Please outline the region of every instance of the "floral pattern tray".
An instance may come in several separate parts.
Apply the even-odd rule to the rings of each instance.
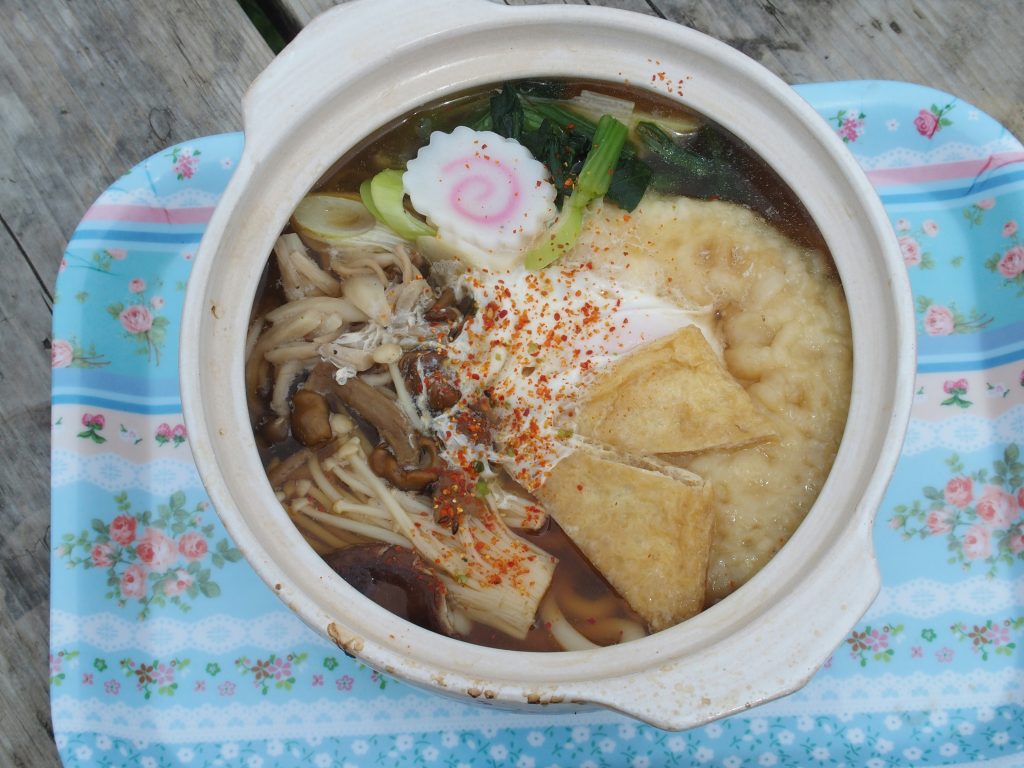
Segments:
[[[867,172],[889,212],[911,278],[920,336],[916,403],[902,458],[877,518],[875,537],[885,585],[876,602],[806,688],[781,700],[687,733],[666,733],[603,710],[559,715],[514,714],[461,704],[408,687],[347,657],[295,619],[248,568],[210,508],[190,456],[177,388],[177,336],[184,288],[199,239],[243,146],[241,133],[201,138],[155,155],[126,173],[90,207],[60,262],[52,346],[52,597],[50,658],[53,725],[60,754],[66,766],[246,766],[475,765],[544,768],[548,766],[775,765],[1019,765],[1024,755],[1024,475],[1024,230],[1024,147],[992,119],[955,97],[918,86],[883,81],[804,85],[798,89],[842,137]]]

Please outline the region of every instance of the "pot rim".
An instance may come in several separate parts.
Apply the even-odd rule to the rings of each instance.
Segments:
[[[254,84],[245,97],[246,149],[200,245],[185,301],[180,362],[183,409],[197,468],[225,526],[258,574],[304,621],[371,665],[426,688],[505,705],[601,704],[669,729],[690,727],[790,692],[804,684],[870,604],[881,583],[871,543],[872,520],[899,453],[910,410],[915,358],[910,289],[890,224],[873,189],[838,137],[794,91],[747,57],[701,33],[637,14],[610,9],[542,6],[510,8],[476,0],[422,3],[413,9],[401,0],[360,0],[332,10],[311,24]],[[848,425],[832,471],[810,513],[786,546],[753,579],[722,602],[672,629],[620,646],[585,652],[527,653],[482,648],[413,626],[363,598],[314,555],[274,499],[256,456],[239,381],[243,341],[252,298],[270,246],[300,197],[357,140],[415,105],[471,86],[512,77],[600,75],[597,79],[631,78],[674,69],[684,101],[721,123],[769,161],[792,188],[809,179],[822,196],[803,200],[829,242],[848,295],[854,327],[854,380]],[[627,58],[581,62],[582,55],[610,42],[634,44]],[[790,159],[764,134],[779,126],[788,128],[800,155]],[[569,28],[578,39],[575,58],[551,57],[550,47]],[[338,49],[344,51],[327,78],[310,77],[308,68]],[[800,625],[808,636],[765,648],[774,634]],[[527,59],[510,66],[502,40],[528,47]],[[772,113],[752,117],[741,98],[770,102]],[[356,106],[375,105],[371,116],[336,110],[343,99]],[[268,549],[282,547],[296,553],[297,565],[279,562]],[[732,670],[728,660],[749,658],[758,653],[756,669]],[[389,82],[381,94],[380,79],[397,71],[413,73],[402,83]],[[378,36],[386,23],[390,44],[382,55]],[[841,489],[836,467],[853,475]],[[422,84],[432,84],[429,94],[412,101]],[[858,262],[867,251],[879,255],[867,265]],[[318,100],[315,82],[331,81]],[[847,594],[845,602],[824,599],[829,593]],[[445,62],[415,70],[415,61]],[[377,58],[362,55],[376,43]],[[389,8],[405,15],[390,22]],[[891,404],[882,414],[873,402]]]

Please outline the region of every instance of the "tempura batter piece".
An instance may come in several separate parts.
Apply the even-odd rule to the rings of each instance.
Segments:
[[[547,510],[592,563],[628,603],[656,631],[669,627],[702,611],[713,521],[711,488],[691,473],[666,467],[664,473],[626,463],[601,451],[584,448],[571,454],[556,465],[537,494]]]
[[[577,418],[576,431],[586,438],[630,453],[643,454],[688,453],[744,447],[774,436],[774,431],[743,388],[723,366],[698,328],[690,325],[673,334],[639,348],[624,357],[590,386]]]

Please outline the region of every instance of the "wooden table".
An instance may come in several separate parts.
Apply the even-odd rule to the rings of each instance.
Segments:
[[[107,185],[135,162],[171,144],[199,136],[240,129],[240,99],[247,86],[274,55],[241,8],[229,0],[205,3],[195,0],[131,3],[126,0],[2,0],[0,34],[0,261],[0,587],[0,766],[51,766],[59,764],[50,726],[47,680],[49,533],[49,340],[54,282],[63,249],[84,211]],[[744,51],[789,82],[876,78],[921,82],[967,99],[1024,138],[1024,8],[1018,0],[920,0],[898,3],[873,0],[804,3],[792,0],[599,0],[590,4],[625,8],[694,27]],[[263,0],[264,10],[286,39],[333,2],[329,0]]]

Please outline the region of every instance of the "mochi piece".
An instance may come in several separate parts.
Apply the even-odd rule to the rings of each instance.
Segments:
[[[776,433],[744,389],[720,362],[698,327],[688,326],[670,335],[636,349],[603,373],[589,387],[576,419],[576,432],[584,437],[629,453],[648,454],[692,453],[741,447],[772,438]]]
[[[711,487],[694,474],[675,468],[655,469],[652,462],[638,460],[640,467],[608,452],[584,446],[560,461],[535,495],[588,559],[654,632],[672,626],[702,611],[713,523]]]

